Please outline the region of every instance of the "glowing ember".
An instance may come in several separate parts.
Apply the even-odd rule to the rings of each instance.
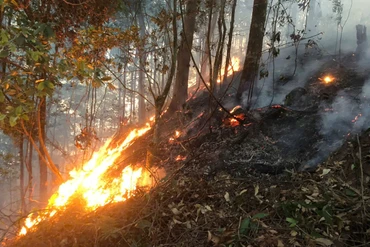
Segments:
[[[238,105],[234,107],[230,112],[232,114],[238,110],[243,108],[241,107],[243,106]]]
[[[335,79],[335,78],[329,75],[327,76],[326,76],[323,78],[319,78],[320,80],[326,84],[328,84],[332,83]]]
[[[174,142],[176,138],[177,139],[179,136],[180,138],[181,132],[176,130],[175,133],[175,135],[174,136],[169,138],[169,142]]]
[[[186,156],[184,156],[178,155],[175,160],[178,161],[182,161],[186,159]]]
[[[352,121],[352,123],[356,123],[358,120],[362,115],[360,112],[359,114],[355,116],[355,117]]]
[[[36,216],[31,213],[26,219],[22,228],[18,235],[25,235],[27,231],[42,221],[52,217],[56,214],[57,210],[64,210],[68,204],[72,202],[72,198],[80,198],[85,200],[85,209],[89,211],[112,202],[117,202],[124,201],[132,196],[132,192],[136,190],[137,185],[149,185],[149,181],[144,181],[143,177],[147,176],[141,168],[136,169],[132,166],[128,166],[123,169],[119,178],[112,179],[108,179],[104,176],[107,170],[114,164],[116,159],[120,156],[122,151],[128,148],[136,138],[144,134],[151,128],[148,125],[141,129],[136,129],[130,132],[126,139],[118,146],[114,148],[109,148],[111,140],[108,140],[102,148],[97,152],[93,156],[80,170],[73,169],[70,173],[70,179],[62,184],[59,188],[57,192],[53,194],[49,200],[45,211]]]
[[[247,116],[243,113],[235,115],[235,118],[228,118],[228,121],[225,121],[226,126],[227,125],[230,125],[231,127],[235,127],[240,125],[240,119],[241,121],[244,120],[246,117]]]
[[[177,139],[180,135],[181,134],[180,131],[175,131],[175,136]]]

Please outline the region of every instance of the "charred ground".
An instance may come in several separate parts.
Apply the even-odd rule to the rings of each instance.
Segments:
[[[225,112],[217,108],[211,116],[208,109],[209,95],[201,90],[189,102],[188,110],[163,119],[162,141],[157,149],[150,148],[151,132],[137,140],[122,156],[110,173],[110,177],[129,163],[144,164],[148,147],[153,152],[156,167],[164,168],[168,175],[150,192],[138,190],[136,196],[125,202],[108,205],[88,214],[84,213],[77,204],[58,216],[40,224],[36,230],[17,240],[10,241],[7,246],[210,246],[364,246],[370,245],[369,235],[370,225],[368,212],[370,163],[369,155],[370,145],[370,131],[356,126],[360,112],[369,108],[369,103],[361,98],[362,89],[369,76],[369,70],[360,67],[350,55],[340,67],[337,62],[330,60],[299,89],[295,89],[286,97],[285,104],[268,106],[247,111],[238,109],[233,112],[243,121],[237,123]],[[335,118],[335,114],[342,114],[335,107],[341,96],[355,104],[349,104],[347,110],[353,118]],[[324,85],[319,79],[329,73],[336,78],[332,85]],[[230,102],[234,94],[231,89],[222,102]],[[361,126],[370,126],[365,114]],[[181,131],[181,137],[174,138],[175,130]],[[330,121],[339,125],[329,129]]]

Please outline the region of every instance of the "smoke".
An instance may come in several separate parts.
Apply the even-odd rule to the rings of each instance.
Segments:
[[[341,52],[341,58],[356,51],[357,44],[356,33],[356,25],[361,24],[370,27],[370,15],[367,10],[370,5],[370,1],[364,0],[340,0],[341,11],[335,6],[335,2],[324,0],[311,0],[310,4],[312,12],[307,13],[307,9],[303,10],[299,8],[296,2],[285,1],[284,5],[293,21],[294,27],[284,21],[276,27],[276,31],[281,33],[281,42],[275,44],[280,52],[274,61],[268,51],[271,46],[270,37],[273,31],[272,25],[274,21],[273,12],[269,13],[266,26],[266,36],[264,42],[264,52],[261,62],[260,70],[264,71],[268,71],[268,77],[258,80],[256,90],[256,97],[252,100],[254,108],[262,107],[271,104],[282,104],[286,94],[296,87],[303,87],[305,83],[323,64],[329,60],[336,60],[340,59],[338,55]],[[299,43],[297,53],[290,36],[292,33],[301,35],[304,39]],[[239,5],[250,14],[251,6]],[[243,95],[243,105],[247,104],[247,95]],[[310,41],[315,43],[307,49],[306,45]],[[278,2],[272,0],[272,6]],[[248,38],[248,32],[244,35]]]
[[[362,132],[370,127],[370,80],[367,80],[359,91],[359,92],[355,89],[339,92],[332,103],[328,105],[324,104],[321,105],[320,121],[319,122],[320,134],[322,137],[322,141],[316,145],[317,152],[313,158],[306,162],[305,166],[301,169],[310,169],[315,167],[326,159],[330,154],[332,152],[339,148],[346,140],[362,133]]]
[[[268,63],[259,69],[268,71],[268,76],[257,81],[256,91],[255,96],[252,102],[253,103],[252,107],[257,108],[267,106],[271,104],[283,104],[285,97],[289,92],[298,87],[305,87],[308,80],[312,78],[321,67],[330,59],[324,58],[320,55],[316,54],[312,57],[300,56],[296,60],[295,56],[296,52],[296,48],[294,46],[290,46],[281,50],[279,56],[272,62]],[[303,42],[298,48],[298,54],[304,54],[306,51],[305,43]],[[243,96],[243,106],[247,106],[247,91]],[[265,53],[263,56],[262,60],[266,61],[269,59],[269,55]]]

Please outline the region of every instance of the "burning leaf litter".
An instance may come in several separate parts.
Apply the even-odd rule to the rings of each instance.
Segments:
[[[323,83],[328,85],[334,82],[335,80],[335,78],[333,76],[329,75],[325,76],[323,78],[319,78],[319,80],[323,82]]]
[[[93,154],[92,158],[84,165],[82,169],[75,169],[70,172],[70,179],[60,185],[59,189],[52,195],[44,212],[39,213],[39,215],[30,214],[26,219],[24,225],[20,230],[19,235],[24,235],[30,230],[35,230],[35,228],[40,222],[52,217],[59,211],[64,210],[73,199],[77,197],[81,200],[84,200],[86,211],[91,211],[108,203],[124,201],[131,197],[138,185],[150,185],[148,180],[144,179],[146,177],[142,168],[136,168],[130,165],[123,169],[120,177],[114,179],[110,183],[104,176],[108,169],[115,164],[115,161],[127,147],[129,147],[135,139],[141,136],[151,129],[149,125],[141,129],[133,129],[117,148],[110,148],[111,140],[106,141],[105,145],[97,152]]]

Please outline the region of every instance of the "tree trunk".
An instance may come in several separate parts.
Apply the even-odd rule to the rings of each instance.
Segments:
[[[134,95],[133,91],[136,90],[135,82],[136,80],[136,73],[137,72],[133,71],[131,73],[131,98],[130,96],[131,102],[131,110],[130,119],[132,123],[135,122],[135,110],[136,112],[135,105],[135,93]]]
[[[25,212],[25,199],[24,180],[24,143],[24,139],[22,134],[20,137],[19,143],[19,147],[20,165],[20,193],[21,207],[20,209],[22,213]]]
[[[205,82],[208,82],[210,78],[210,73],[208,70],[209,66],[211,66],[209,60],[211,59],[209,59],[211,55],[211,51],[210,47],[213,42],[214,30],[215,30],[218,17],[218,13],[217,11],[213,17],[212,13],[212,9],[210,9],[209,17],[207,18],[211,18],[209,20],[208,30],[205,31],[205,34],[203,39],[202,50],[205,50],[202,54],[201,61],[201,75]],[[200,76],[199,79],[200,81]]]
[[[169,112],[175,112],[182,109],[188,97],[188,82],[191,53],[196,21],[197,12],[198,0],[189,0],[187,3],[185,16],[183,30],[181,34],[181,40],[179,49],[177,57],[177,66],[175,83],[174,88],[173,97],[169,107]]]
[[[121,86],[122,91],[123,89],[122,96],[122,118],[124,119],[126,116],[126,89]],[[125,87],[127,87],[126,82],[127,84],[126,76],[127,78],[127,63],[124,64],[123,77],[123,85],[124,83]]]
[[[43,148],[42,146],[42,142],[46,143],[45,142],[45,136],[46,130],[45,132],[46,120],[46,101],[45,96],[40,102],[39,113],[40,117],[39,122],[40,120],[39,132],[42,136],[39,140],[39,149],[41,153],[41,155],[39,155],[39,170],[40,178],[39,191],[40,201],[44,203],[46,202],[47,198],[47,165],[45,161],[42,157],[45,157],[45,153]]]
[[[224,47],[226,34],[226,29],[227,31],[225,20],[225,14],[226,0],[221,0],[220,4],[220,8],[218,20],[218,34],[219,38],[217,43],[217,47],[215,57],[213,69],[213,73],[211,81],[211,89],[212,87],[214,94],[218,91],[217,87],[217,83],[222,81],[221,80],[221,72],[220,74],[222,64]],[[224,69],[227,70],[227,68]],[[217,80],[219,79],[220,81]]]
[[[177,57],[177,45],[178,41],[177,36],[177,22],[176,24],[177,16],[177,11],[176,13],[177,5],[177,0],[173,0],[173,10],[174,8],[172,19],[172,28],[173,36],[172,47],[171,52],[172,52],[170,68],[166,83],[162,92],[157,96],[153,95],[154,99],[155,107],[155,121],[152,146],[148,148],[147,153],[146,163],[147,167],[151,167],[154,161],[155,155],[158,145],[160,142],[160,136],[161,116],[163,109],[163,107],[169,94],[175,72]]]
[[[245,91],[248,91],[247,109],[251,108],[251,102],[255,85],[255,80],[258,74],[259,64],[262,52],[263,41],[264,35],[264,26],[266,17],[267,5],[267,0],[254,0],[252,19],[251,24],[248,43],[247,51],[241,78],[236,97],[238,102],[241,103],[242,101],[242,96]]]
[[[231,63],[230,65],[231,50],[233,34],[235,18],[235,13],[237,2],[237,0],[233,0],[232,7],[231,18],[230,23],[230,27],[228,35],[227,51],[226,55],[225,66],[225,72],[223,76],[223,83],[225,83],[227,79],[228,69],[230,66],[233,70],[232,65]]]
[[[138,49],[139,61],[139,69],[138,90],[140,94],[141,95],[145,95],[145,73],[146,55],[144,50],[145,40],[145,30],[146,30],[143,11],[143,7],[142,3],[139,3],[139,7],[137,17],[138,15],[138,21],[140,29],[140,33],[139,33],[141,41],[142,44],[140,45]],[[139,96],[138,109],[138,122],[143,124],[146,120],[146,113],[145,100],[143,97]]]
[[[33,166],[32,168],[33,162],[32,163],[33,157],[33,149],[30,141],[28,141],[28,157],[26,163],[27,161],[28,179],[28,202],[30,203],[32,202],[33,190]]]

